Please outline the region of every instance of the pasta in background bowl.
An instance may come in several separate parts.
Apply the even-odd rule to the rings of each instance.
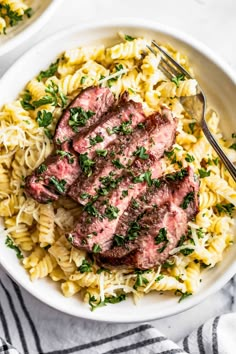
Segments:
[[[195,80],[173,82],[167,81],[157,69],[158,59],[148,52],[142,55],[148,41],[153,38],[164,45],[177,60],[189,70],[193,66],[194,71],[209,100],[208,106],[216,110],[209,110],[208,119],[210,126],[219,139],[222,139],[221,130],[228,141],[222,143],[235,161],[235,151],[229,147],[232,142],[229,137],[233,130],[233,112],[235,88],[234,77],[229,68],[225,74],[220,63],[203,47],[181,34],[157,24],[147,24],[132,20],[123,20],[113,24],[103,24],[91,26],[84,26],[64,32],[44,42],[33,49],[16,63],[3,78],[0,87],[5,88],[0,104],[7,103],[0,113],[3,124],[4,142],[8,149],[5,153],[3,169],[3,186],[10,199],[1,204],[0,210],[5,214],[5,226],[10,229],[0,237],[0,262],[11,276],[29,291],[44,302],[60,310],[80,317],[118,322],[140,321],[162,317],[176,313],[192,306],[224,284],[235,273],[235,246],[230,247],[225,253],[222,262],[213,269],[200,271],[200,265],[213,266],[221,260],[223,251],[233,240],[233,219],[223,211],[216,209],[216,205],[235,204],[235,185],[228,173],[223,168],[192,117],[184,116],[177,96],[194,93],[196,84]],[[172,109],[177,117],[179,135],[171,153],[166,156],[166,172],[171,172],[190,163],[201,175],[200,204],[200,211],[195,222],[190,223],[194,246],[189,243],[180,245],[171,258],[175,265],[147,273],[141,274],[118,271],[112,274],[97,271],[99,267],[93,266],[93,272],[80,272],[86,253],[71,248],[63,234],[80,212],[78,206],[68,199],[60,199],[55,204],[40,205],[30,200],[25,200],[21,190],[22,179],[41,163],[46,156],[51,152],[52,146],[42,127],[39,129],[36,122],[37,110],[32,112],[23,108],[19,101],[12,102],[26,86],[28,97],[25,102],[29,104],[32,98],[35,102],[45,96],[45,88],[53,82],[69,99],[73,99],[80,89],[98,83],[101,78],[120,70],[121,76],[110,82],[110,88],[117,97],[123,89],[128,90],[132,99],[142,102],[147,114],[163,102]],[[108,306],[91,313],[88,306],[76,295],[68,299],[63,298],[59,291],[59,282],[65,295],[70,296],[86,288],[83,298],[88,301],[88,295],[98,298],[105,295],[110,296],[116,295],[116,289],[121,289],[126,293],[133,292],[136,300],[141,301],[138,307],[133,306],[131,298],[115,306]],[[24,267],[29,270],[32,280],[43,278],[49,274],[56,284],[47,279],[31,282],[25,271],[19,264],[15,256],[4,244],[8,231],[12,238],[24,251],[33,253],[23,260]],[[184,296],[196,291],[195,295],[180,303],[169,293],[159,296],[155,290],[177,290]],[[7,163],[12,166],[11,187],[13,183],[15,193],[7,193],[8,181]],[[50,77],[41,74],[43,80],[32,79],[53,62]],[[53,112],[55,120],[59,117],[62,109],[46,105],[43,109]],[[21,71],[18,84],[13,86],[14,74],[20,65]],[[13,135],[12,129],[6,129],[9,118],[16,127]],[[145,279],[144,284],[135,289],[138,276]],[[44,53],[37,65],[31,65],[40,53]],[[219,84],[224,85],[227,94],[218,91]],[[225,124],[219,129],[219,117],[223,117]],[[62,58],[55,62],[56,58],[66,50]],[[18,212],[10,211],[17,204]],[[149,295],[142,298],[143,294],[153,290]],[[116,35],[120,31],[122,39]],[[111,67],[110,59],[115,62]],[[201,166],[203,158],[205,165]]]
[[[60,4],[62,0],[46,0],[42,1],[36,0],[2,0],[0,3],[0,56],[1,56],[9,52],[24,42],[40,30],[53,14],[53,13]]]

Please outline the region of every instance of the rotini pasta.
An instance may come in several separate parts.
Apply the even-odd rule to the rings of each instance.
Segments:
[[[32,9],[28,6],[24,0],[1,0],[0,3],[0,34],[6,34],[7,29],[16,25],[20,22],[24,20],[25,17],[30,17],[31,15]]]
[[[12,103],[8,103],[0,110],[0,214],[4,219],[6,230],[3,235],[9,235],[15,243],[24,253],[23,265],[33,281],[48,276],[54,281],[61,282],[61,290],[65,297],[69,297],[79,293],[85,301],[94,307],[102,303],[116,302],[127,294],[131,294],[137,299],[152,291],[176,291],[182,294],[193,294],[200,288],[202,267],[212,267],[221,260],[225,249],[233,242],[233,214],[236,203],[235,183],[207,141],[195,119],[186,113],[178,98],[195,94],[197,83],[195,79],[188,80],[184,78],[170,81],[158,68],[160,57],[149,52],[146,47],[150,42],[142,38],[134,38],[121,33],[122,42],[109,48],[103,46],[74,48],[68,50],[51,65],[49,71],[43,71],[27,84],[19,99]],[[99,266],[89,254],[72,246],[65,237],[65,232],[71,230],[81,212],[81,207],[68,197],[62,197],[50,204],[39,204],[24,194],[24,180],[34,169],[38,167],[51,152],[53,148],[51,137],[63,108],[63,100],[66,96],[68,104],[82,89],[94,85],[109,86],[116,97],[127,91],[132,99],[142,103],[145,113],[151,113],[166,104],[178,119],[178,134],[171,152],[165,155],[163,163],[167,174],[190,164],[201,181],[199,198],[200,204],[199,211],[194,222],[189,223],[189,234],[171,253],[170,258],[160,268],[146,271],[123,269],[105,269]],[[208,110],[207,119],[210,128],[232,160],[236,162],[236,152],[232,148],[233,142],[224,140],[219,128],[220,119],[216,112]],[[4,14],[3,7],[7,4],[22,17],[28,9],[21,0],[0,0],[0,34],[10,25],[9,19]],[[186,56],[167,45],[163,47],[182,65],[193,74]],[[39,124],[43,113],[48,115],[48,124]]]

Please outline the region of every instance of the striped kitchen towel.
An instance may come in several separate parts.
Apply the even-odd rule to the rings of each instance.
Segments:
[[[236,313],[219,316],[209,321],[177,344],[167,338],[151,324],[138,324],[115,325],[104,323],[99,323],[76,318],[62,314],[55,310],[48,308],[23,290],[17,285],[0,269],[0,338],[0,354],[68,354],[72,353],[87,354],[114,354],[118,353],[139,354],[175,354],[179,353],[206,354],[236,354]]]

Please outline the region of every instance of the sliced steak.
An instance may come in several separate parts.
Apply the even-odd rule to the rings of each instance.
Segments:
[[[130,248],[130,253],[122,257],[118,257],[114,259],[107,257],[103,259],[103,255],[101,259],[114,265],[123,265],[134,268],[143,269],[149,269],[161,264],[168,258],[170,251],[176,247],[182,235],[185,235],[187,231],[187,215],[183,209],[172,203],[162,204],[160,208],[153,207],[146,212],[139,222],[140,236],[135,241],[127,243],[126,247]],[[118,252],[115,253],[119,256]]]
[[[25,187],[26,193],[39,202],[44,203],[58,199],[59,194],[63,195],[67,193],[68,189],[71,185],[78,177],[81,171],[77,155],[70,145],[69,141],[78,131],[90,126],[99,120],[103,114],[107,112],[114,103],[114,97],[112,93],[108,88],[91,87],[82,91],[65,111],[58,123],[54,137],[54,142],[57,147],[57,151],[51,154],[36,170],[32,175],[27,177]]]
[[[152,185],[147,191],[140,195],[136,200],[135,206],[131,204],[125,214],[122,215],[116,230],[116,234],[122,235],[126,235],[130,223],[136,220],[139,214],[154,205],[160,206],[164,203],[173,203],[178,206],[180,206],[184,203],[184,199],[189,195],[189,204],[186,204],[185,212],[186,212],[189,220],[195,217],[198,211],[199,203],[198,197],[199,187],[199,181],[196,177],[192,168],[188,167],[174,173],[168,174],[159,179],[159,181]]]
[[[59,195],[65,195],[67,192],[69,187],[78,177],[81,171],[77,154],[74,153],[73,149],[70,148],[69,143],[63,143],[63,150],[56,150],[56,152],[52,154],[36,169],[32,175],[26,178],[25,189],[26,193],[36,200],[41,203],[46,203],[53,200],[57,200]]]
[[[143,111],[141,102],[140,104],[131,100],[129,102],[127,93],[122,95],[122,96],[117,106],[115,106],[113,110],[103,117],[101,121],[97,122],[97,124],[88,129],[84,130],[82,134],[77,134],[73,139],[73,146],[74,150],[81,154],[87,152],[89,158],[93,158],[97,149],[104,149],[112,142],[116,139],[118,135],[123,134],[129,134],[132,129],[138,125],[136,124],[142,123],[146,118]]]
[[[198,212],[199,199],[198,201],[199,182],[196,178],[192,169],[188,167],[188,168],[180,170],[175,173],[165,175],[161,178],[143,193],[136,198],[135,203],[131,203],[129,207],[119,220],[115,233],[114,240],[114,245],[118,245],[102,254],[101,258],[102,262],[108,263],[112,265],[123,264],[122,258],[126,256],[137,248],[137,243],[126,242],[124,248],[124,240],[129,240],[132,235],[130,231],[136,223],[142,213],[149,212],[154,207],[160,209],[163,204],[172,204],[180,207],[186,213],[187,220],[191,220]],[[121,245],[119,246],[119,241]]]
[[[145,191],[151,180],[151,174],[153,178],[159,177],[162,173],[161,162],[150,156],[149,160],[136,160],[132,170],[132,174],[123,175],[120,179],[115,189],[107,190],[108,194],[100,197],[94,203],[90,202],[85,206],[85,210],[81,215],[75,230],[70,233],[72,244],[76,247],[83,248],[91,252],[99,245],[100,251],[104,251],[110,248],[115,230],[120,217],[127,208],[131,200],[136,198],[141,193]],[[149,177],[145,179],[136,180],[144,172],[147,171]],[[104,195],[105,188],[103,188],[99,191]]]
[[[137,155],[143,158],[147,158],[150,154],[154,155],[156,159],[160,159],[163,155],[164,151],[170,149],[174,141],[176,132],[176,121],[169,110],[163,107],[162,114],[156,113],[149,117],[147,119],[141,128],[136,128],[131,134],[119,137],[115,143],[110,145],[107,150],[107,154],[105,158],[95,158],[95,167],[92,175],[86,178],[82,178],[82,176],[71,186],[69,194],[73,199],[83,204],[86,202],[81,198],[82,193],[86,193],[92,196],[96,195],[97,191],[101,186],[101,180],[106,177],[112,174],[117,177],[122,174],[122,168],[130,168]]]
[[[57,125],[54,137],[54,143],[57,145],[61,145],[64,141],[68,141],[76,134],[84,129],[89,127],[95,123],[100,119],[102,115],[108,111],[114,103],[115,99],[112,93],[108,88],[96,87],[89,87],[81,92],[72,102],[68,108],[64,112],[62,116]]]

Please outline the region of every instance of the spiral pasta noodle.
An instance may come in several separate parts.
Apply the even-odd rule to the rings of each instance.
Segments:
[[[103,46],[71,48],[56,59],[48,71],[44,71],[28,83],[18,99],[12,103],[5,104],[0,111],[0,214],[4,219],[5,230],[3,235],[9,235],[14,242],[24,253],[23,266],[33,281],[50,276],[52,281],[59,282],[64,296],[70,297],[78,293],[86,301],[96,305],[110,297],[117,297],[132,294],[136,300],[151,292],[176,291],[184,296],[197,292],[201,283],[201,274],[204,267],[213,267],[221,260],[227,247],[233,242],[234,210],[236,203],[236,184],[207,141],[195,119],[183,110],[179,97],[195,95],[197,84],[196,79],[176,78],[171,81],[159,70],[160,54],[155,55],[147,50],[148,39],[135,38],[121,33],[122,42],[107,48]],[[170,108],[177,120],[177,136],[171,152],[164,157],[163,164],[166,173],[173,172],[181,167],[191,166],[200,179],[199,211],[194,221],[189,224],[189,233],[185,241],[174,250],[164,265],[147,271],[131,270],[127,268],[107,270],[101,267],[87,252],[74,248],[66,238],[64,233],[73,228],[82,208],[69,197],[62,197],[50,204],[39,204],[28,197],[24,193],[25,178],[44,161],[53,149],[51,137],[63,109],[62,104],[58,104],[59,97],[66,95],[68,105],[82,89],[95,85],[108,86],[117,98],[125,91],[128,91],[131,99],[142,103],[145,113],[149,114],[160,109],[164,105]],[[215,110],[209,109],[206,119],[211,130],[232,160],[236,162],[236,152],[231,147],[234,140],[225,140],[219,128],[220,118]],[[170,54],[193,75],[187,56],[168,45],[162,45]],[[1,2],[10,6],[23,15],[25,10],[22,0],[6,0]],[[44,110],[52,119],[48,127],[40,126],[39,118]],[[0,34],[9,25],[9,21],[0,15]],[[56,87],[56,94],[50,96],[50,90]]]

